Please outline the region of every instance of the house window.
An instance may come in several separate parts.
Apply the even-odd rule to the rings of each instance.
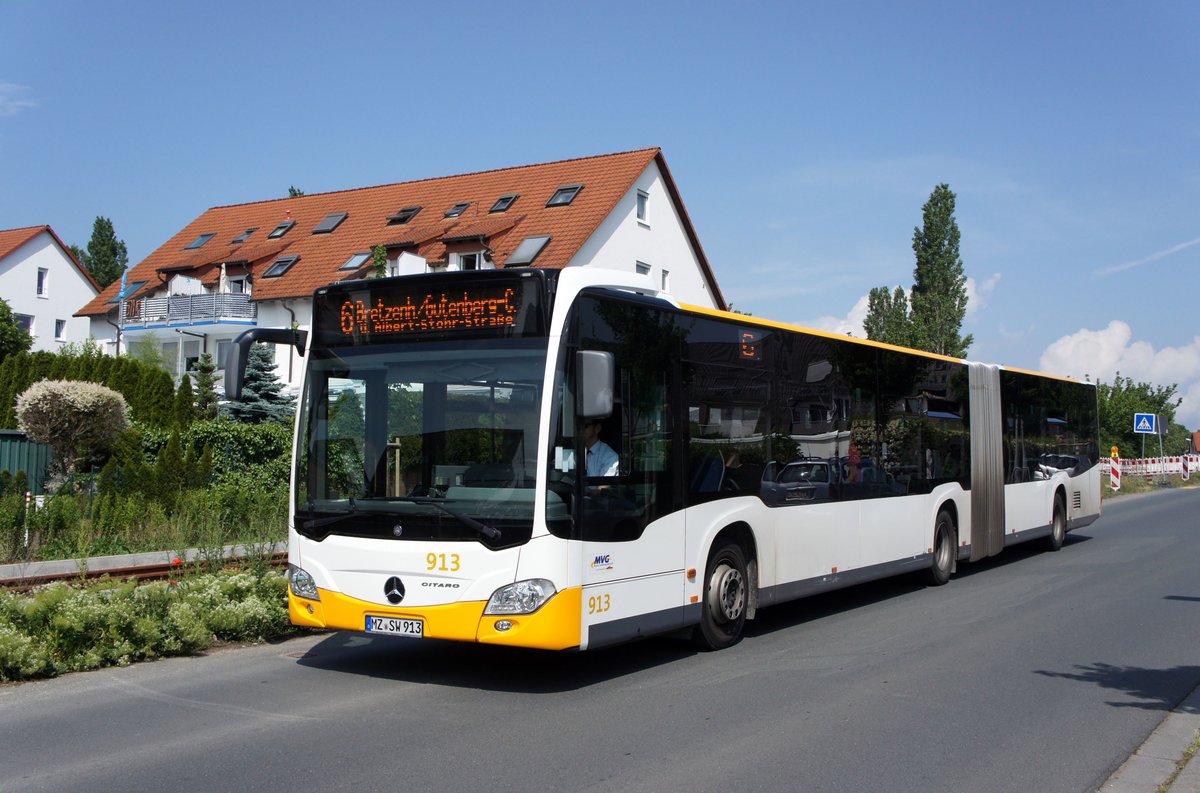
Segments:
[[[224,369],[227,357],[232,344],[232,340],[221,340],[217,342],[217,349],[214,362],[218,369]]]
[[[548,235],[526,237],[506,262],[505,266],[530,265],[552,238]]]
[[[231,244],[237,244],[244,243],[249,237],[252,233],[258,230],[257,228],[253,228],[247,229],[240,235],[234,239],[233,239]]]
[[[197,249],[201,247],[214,237],[216,236],[215,233],[207,233],[199,235],[192,243],[185,247],[185,250],[190,250]]]
[[[66,320],[59,319],[55,321],[55,339],[58,341],[65,341],[66,327],[67,323]]]
[[[338,269],[341,271],[351,271],[356,270],[363,266],[368,261],[372,259],[372,253],[368,252],[359,252],[354,254]]]
[[[547,207],[570,205],[575,198],[582,189],[582,184],[572,185],[560,186],[555,192],[547,203]]]
[[[649,197],[647,192],[638,189],[637,194],[637,200],[636,215],[638,222],[644,225],[648,225],[647,206]]]
[[[237,277],[232,277],[228,279],[228,289],[230,294],[242,294],[247,293],[247,285],[245,276],[239,276]]]
[[[281,237],[285,234],[295,225],[295,221],[291,220],[287,220],[280,223],[268,236],[269,239],[276,239]]]
[[[263,278],[273,278],[281,276],[286,272],[299,260],[300,256],[287,256],[276,260],[263,274]]]
[[[409,222],[418,214],[422,207],[418,205],[404,208],[395,214],[388,217],[388,225],[401,225]]]
[[[330,233],[339,226],[341,222],[345,220],[348,215],[345,211],[327,215],[312,231],[313,234],[325,234]]]
[[[651,272],[651,267],[650,265],[640,261],[637,261],[635,264],[636,272],[640,275],[644,275],[649,276]]]
[[[444,213],[444,218],[456,218],[462,215],[470,205],[470,202],[462,202],[455,205]]]
[[[479,269],[480,254],[476,253],[458,254],[460,269],[464,271],[471,271]]]
[[[34,336],[34,317],[29,315],[14,313],[13,316],[15,317],[17,324],[24,332],[30,336]]]
[[[519,196],[518,194],[506,194],[497,199],[496,203],[491,208],[489,212],[494,213],[507,211],[513,204]]]
[[[42,297],[47,297],[48,269],[44,268],[38,268],[37,273],[37,296]]]

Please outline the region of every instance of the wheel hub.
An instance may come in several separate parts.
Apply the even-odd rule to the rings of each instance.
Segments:
[[[740,618],[745,606],[746,587],[744,578],[738,570],[723,563],[716,567],[710,580],[709,601],[710,611],[718,622],[733,622]]]

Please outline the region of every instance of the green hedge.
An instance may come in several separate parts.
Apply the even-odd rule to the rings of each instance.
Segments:
[[[225,571],[145,584],[105,582],[81,588],[59,583],[42,589],[29,596],[0,591],[0,682],[45,677],[165,656],[195,653],[208,647],[215,641],[262,641],[289,633],[285,576],[278,572]]]

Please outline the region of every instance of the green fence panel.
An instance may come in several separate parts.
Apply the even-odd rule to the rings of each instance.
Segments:
[[[51,450],[49,446],[31,441],[22,432],[11,430],[0,430],[0,471],[8,471],[14,475],[19,471],[24,471],[32,491],[36,495],[43,495],[46,473],[51,462]]]

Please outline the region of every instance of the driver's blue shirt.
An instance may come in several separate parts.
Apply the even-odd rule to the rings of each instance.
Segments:
[[[586,451],[586,475],[592,477],[608,477],[617,476],[619,472],[619,457],[615,451],[602,441],[598,440]]]

